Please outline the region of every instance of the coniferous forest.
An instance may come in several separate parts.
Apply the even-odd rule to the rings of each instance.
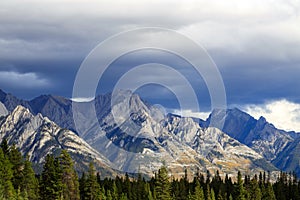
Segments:
[[[295,174],[280,173],[276,182],[270,183],[267,173],[261,173],[252,177],[236,172],[237,176],[234,182],[228,175],[223,180],[218,172],[212,176],[208,171],[205,176],[199,173],[194,177],[193,181],[188,181],[187,174],[179,180],[175,180],[169,177],[167,168],[163,165],[158,171],[153,178],[145,180],[140,174],[135,178],[129,177],[127,174],[122,177],[116,177],[113,179],[102,179],[99,173],[97,173],[92,163],[90,163],[88,171],[79,175],[75,171],[73,162],[70,156],[66,151],[62,150],[59,156],[47,155],[43,168],[42,173],[38,175],[34,173],[31,162],[25,156],[25,159],[14,145],[9,147],[5,139],[1,142],[0,155],[0,200],[35,200],[39,199],[46,200],[132,200],[150,200],[154,199],[161,200],[232,200],[296,200],[300,199],[300,183]]]

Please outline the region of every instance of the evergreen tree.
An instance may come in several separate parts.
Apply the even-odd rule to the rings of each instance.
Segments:
[[[101,187],[101,189],[100,200],[106,200],[107,199],[105,194],[105,190],[104,187]]]
[[[213,189],[216,195],[217,197],[219,192],[219,191],[223,190],[224,186],[223,184],[224,184],[221,178],[218,170],[217,169],[216,173],[212,179],[211,184],[210,184],[212,189]]]
[[[212,187],[211,190],[211,200],[216,200],[215,195],[215,193]]]
[[[227,177],[229,176],[226,174],[225,179],[225,186],[226,196],[224,196],[228,199],[229,199],[231,194],[231,197],[234,190],[234,188],[231,177]]]
[[[5,138],[3,139],[2,140],[2,141],[0,145],[1,150],[2,149],[4,156],[8,156],[9,154],[10,149],[8,143],[7,139]]]
[[[2,192],[1,194],[3,199],[12,199],[14,198],[16,193],[15,192],[12,182],[13,175],[12,170],[12,166],[10,162],[7,157],[8,156],[5,156],[2,150],[2,148],[0,148],[0,184]]]
[[[202,187],[201,187],[199,182],[197,178],[196,180],[195,185],[195,191],[193,197],[194,200],[203,200],[205,199],[204,194]]]
[[[263,195],[262,200],[276,200],[276,199],[272,185],[268,182],[266,187],[265,192]]]
[[[53,155],[47,155],[45,161],[42,174],[41,175],[40,191],[40,195],[41,199],[61,199],[62,197],[62,191],[61,172],[58,163],[55,159]]]
[[[120,198],[118,199],[121,200],[127,200],[127,196],[123,193],[122,193]]]
[[[24,163],[23,178],[22,177],[21,190],[24,197],[28,197],[28,199],[33,200],[39,199],[38,198],[38,181],[35,176],[35,174],[33,170],[31,162],[27,158]]]
[[[86,181],[86,176],[84,172],[83,171],[81,178],[79,180],[79,185],[80,195],[80,199],[84,199],[85,195]]]
[[[85,186],[85,198],[83,199],[90,200],[94,200],[99,199],[101,195],[100,194],[100,187],[97,181],[96,172],[93,164],[92,161],[89,165],[88,175]],[[106,191],[110,193],[110,197],[107,196],[107,199],[112,197],[110,191]]]
[[[206,190],[205,194],[206,200],[212,200],[211,191],[209,183],[207,183],[206,186]]]
[[[137,182],[136,181],[137,186],[137,194],[138,192],[137,198],[140,199],[147,199],[148,194],[148,188],[149,190],[151,189],[146,187],[146,184],[144,179],[143,179],[141,174],[139,172]]]
[[[262,196],[261,190],[260,190],[256,174],[253,179],[250,181],[249,185],[249,189],[250,191],[248,192],[249,196],[249,200],[261,200]]]
[[[123,191],[126,195],[127,194],[128,199],[132,199],[131,187],[131,183],[128,175],[126,172],[125,177]]]
[[[77,174],[74,168],[72,159],[70,155],[68,154],[66,150],[62,150],[60,155],[58,159],[61,173],[61,176],[62,180],[61,180],[63,188],[62,189],[63,200],[80,200],[79,185]]]
[[[238,172],[238,176],[236,188],[236,200],[246,200],[245,195],[245,190],[243,185],[242,176],[240,172]]]
[[[23,171],[24,165],[23,158],[21,154],[18,150],[15,145],[12,145],[10,148],[9,154],[8,155],[10,162],[12,165],[12,169],[13,175],[12,182],[15,189],[16,190],[20,189],[23,177]]]
[[[115,181],[113,181],[111,192],[112,198],[114,200],[118,200],[118,192]]]
[[[106,200],[113,200],[112,197],[110,190],[107,191]]]
[[[167,169],[165,165],[163,165],[159,170],[157,176],[157,178],[155,188],[157,196],[157,199],[162,200],[171,200],[170,188],[170,184],[169,180],[168,173]]]

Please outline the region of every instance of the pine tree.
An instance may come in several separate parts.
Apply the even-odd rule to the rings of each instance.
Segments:
[[[113,200],[118,200],[118,192],[115,181],[113,181],[111,193],[112,197]]]
[[[16,194],[12,183],[13,174],[12,171],[12,166],[10,162],[7,157],[8,156],[5,156],[2,150],[2,148],[0,148],[0,184],[2,192],[2,197],[5,199],[11,199],[16,196],[14,195]]]
[[[148,200],[154,200],[154,198],[151,191],[149,189],[148,194]]]
[[[216,200],[215,195],[215,193],[212,187],[211,190],[211,200]]]
[[[106,193],[104,187],[101,187],[101,189],[100,200],[106,200],[107,199],[105,193]]]
[[[38,198],[38,181],[35,176],[35,174],[33,170],[31,162],[27,158],[24,163],[23,178],[22,177],[21,190],[24,197],[28,197],[28,199],[33,200],[39,199]]]
[[[4,138],[1,143],[0,146],[1,150],[2,149],[4,156],[8,156],[9,154],[10,149],[8,143],[7,139],[5,138]]]
[[[127,200],[127,196],[123,193],[122,192],[120,199],[118,200]]]
[[[84,199],[90,200],[94,200],[99,199],[101,195],[100,194],[100,187],[97,181],[96,172],[93,164],[92,161],[89,165],[88,175],[85,186],[85,195]],[[110,191],[106,191],[110,193],[110,197],[107,196],[107,199],[111,197],[111,195]]]
[[[205,199],[203,189],[200,185],[199,181],[197,180],[199,179],[196,179],[195,186],[195,191],[193,197],[194,200],[203,200]]]
[[[16,190],[20,189],[23,177],[23,171],[24,165],[23,158],[21,154],[18,150],[15,145],[12,145],[10,148],[9,154],[8,155],[10,162],[12,165],[12,169],[13,175],[12,182],[15,189]]]
[[[270,182],[268,182],[266,187],[265,189],[265,193],[263,195],[262,200],[276,200],[276,199],[273,188]],[[286,193],[285,195],[287,195]]]
[[[53,155],[47,155],[45,161],[43,168],[43,171],[41,175],[40,194],[41,199],[61,199],[62,195],[62,190],[61,173],[58,162],[54,157]]]
[[[242,177],[240,172],[238,172],[238,178],[237,182],[236,191],[237,195],[236,196],[236,200],[246,200],[245,195],[245,190],[243,184]]]
[[[109,191],[108,189],[107,193],[106,197],[107,195],[106,200],[113,200],[112,197],[110,190]]]
[[[80,195],[80,199],[84,199],[85,194],[86,182],[86,176],[84,172],[83,171],[81,178],[79,180],[79,185]]]
[[[207,182],[206,186],[205,195],[206,198],[204,199],[208,200],[212,200],[211,197],[211,193],[210,186]]]
[[[249,190],[251,190],[247,193],[249,193],[249,200],[261,200],[262,196],[261,189],[260,191],[259,185],[257,180],[257,176],[255,175],[253,179],[250,181],[249,186]]]
[[[171,191],[167,168],[166,167],[164,164],[159,170],[157,175],[155,187],[157,198],[157,199],[162,200],[171,200],[171,196],[170,191]]]
[[[73,165],[73,161],[71,157],[67,152],[66,150],[62,150],[60,155],[58,159],[61,173],[62,180],[61,180],[63,188],[62,192],[63,198],[65,200],[78,200],[80,199],[79,186],[78,177]]]

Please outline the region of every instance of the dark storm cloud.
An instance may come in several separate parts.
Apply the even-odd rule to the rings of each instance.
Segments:
[[[23,98],[31,98],[43,93],[51,93],[71,97],[73,84],[76,73],[82,61],[95,46],[113,34],[133,28],[147,26],[159,26],[174,29],[185,34],[206,48],[219,68],[223,77],[229,104],[242,104],[261,103],[267,100],[283,98],[300,103],[300,92],[297,88],[300,83],[298,76],[300,72],[300,32],[299,1],[279,1],[271,3],[267,1],[229,1],[225,3],[201,1],[184,2],[176,1],[165,2],[155,1],[151,3],[140,1],[88,1],[65,1],[1,1],[0,6],[0,76],[10,75],[16,78],[0,80],[0,88]],[[201,86],[197,89],[203,94],[208,91],[205,86]],[[117,72],[113,71],[107,74],[107,79],[113,78]],[[120,65],[130,65],[134,63],[125,59]],[[170,102],[170,95],[162,98],[162,102]],[[148,100],[157,101],[158,95]],[[210,102],[206,99],[205,106]],[[168,63],[173,66],[177,63]],[[27,85],[22,84],[25,80]],[[146,94],[145,90],[140,92]]]

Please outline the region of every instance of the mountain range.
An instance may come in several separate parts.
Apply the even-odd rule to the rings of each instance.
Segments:
[[[119,91],[115,97],[110,94],[99,95],[91,102],[75,102],[67,98],[50,95],[42,95],[30,101],[19,99],[0,90],[0,126],[0,138],[9,138],[10,143],[15,143],[23,152],[31,156],[31,160],[38,163],[43,162],[44,155],[48,152],[54,152],[60,148],[66,148],[71,152],[75,152],[79,155],[72,154],[73,159],[82,161],[79,168],[83,169],[84,164],[92,160],[97,160],[101,168],[112,174],[116,171],[151,174],[160,167],[163,162],[167,164],[173,176],[182,176],[185,168],[194,173],[199,170],[204,172],[208,170],[212,172],[218,170],[223,174],[235,174],[237,170],[246,173],[256,173],[260,171],[294,171],[300,176],[299,160],[300,156],[298,152],[300,138],[298,133],[279,130],[262,117],[257,120],[248,114],[236,108],[224,110],[213,110],[208,119],[202,120],[170,114],[166,115],[156,107],[145,103],[138,95],[128,91]],[[214,120],[225,116],[224,126],[220,127]],[[44,142],[46,137],[51,142]],[[95,111],[96,118],[91,117]],[[34,147],[40,145],[39,149]]]

